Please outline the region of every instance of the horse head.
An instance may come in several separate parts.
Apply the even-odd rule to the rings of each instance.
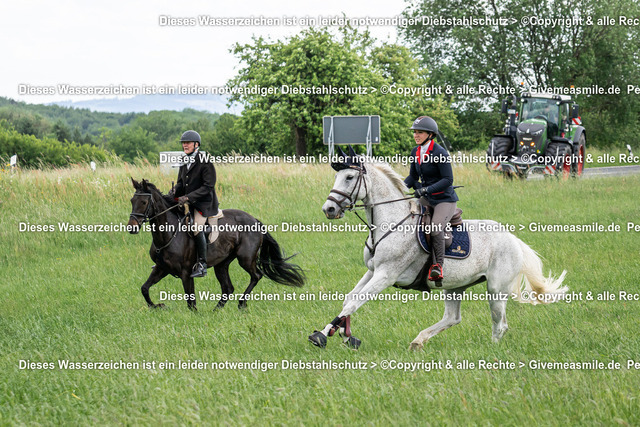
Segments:
[[[140,183],[132,178],[131,179],[133,186],[136,191],[131,199],[132,209],[128,224],[131,234],[136,234],[140,231],[140,227],[156,213],[157,209],[158,195],[161,197],[161,192],[151,183],[144,179]]]
[[[337,171],[335,179],[334,185],[322,208],[327,218],[331,219],[342,218],[344,215],[344,211],[352,208],[356,201],[364,199],[367,195],[368,189],[366,171],[363,160],[357,155],[350,145],[348,155],[339,147],[339,153],[337,161],[331,163],[332,168]],[[334,197],[332,194],[337,194],[339,198]]]

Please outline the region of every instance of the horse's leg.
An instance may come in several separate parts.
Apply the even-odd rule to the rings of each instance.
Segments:
[[[227,259],[221,263],[214,266],[215,275],[221,286],[221,291],[222,293],[221,298],[216,307],[216,309],[220,309],[224,307],[229,298],[234,292],[234,288],[231,281],[229,273],[229,266],[232,260],[233,259]]]
[[[502,257],[496,258],[492,261],[492,265],[487,271],[487,290],[492,319],[492,338],[493,342],[498,342],[503,336],[508,328],[506,317],[506,309],[507,301],[510,296],[515,284],[519,283],[520,279],[520,273],[523,262],[521,252],[516,250],[518,246],[516,243],[516,248],[503,252]]]
[[[350,316],[373,296],[381,292],[385,289],[394,284],[399,274],[389,272],[387,269],[379,267],[373,272],[372,276],[369,280],[360,290],[357,294],[350,293],[351,297],[349,300],[345,300],[342,311],[339,316],[340,317]],[[403,269],[395,271],[402,271]]]
[[[423,343],[425,342],[437,334],[461,322],[461,298],[454,297],[449,299],[445,299],[445,308],[443,318],[439,322],[420,332],[416,338],[411,343],[409,348],[412,350],[421,350],[423,347]],[[457,294],[461,297],[464,291],[456,290],[448,290],[444,290],[445,295],[453,294]]]
[[[506,317],[506,307],[513,281],[517,278],[518,274],[515,270],[511,273],[514,273],[515,278],[511,280],[505,280],[505,276],[489,277],[487,283],[487,289],[489,300],[489,305],[491,310],[492,322],[492,338],[493,342],[498,342],[503,336],[508,329]]]
[[[348,301],[352,300],[355,296],[355,295],[360,293],[363,287],[370,281],[373,276],[373,271],[368,270],[363,276],[358,283],[351,292],[345,296],[345,299],[343,303],[343,309],[344,309]]]
[[[343,310],[347,303],[347,302],[353,299],[369,281],[373,275],[372,271],[368,270],[359,281],[357,285],[355,286],[353,290],[346,295],[343,304]],[[333,322],[326,325],[322,332],[327,337],[330,331],[330,330],[335,328],[335,318]]]
[[[506,298],[502,299],[493,299],[496,297],[490,297],[489,303],[491,311],[492,321],[492,338],[493,342],[498,342],[502,338],[504,334],[508,329],[506,317],[506,308],[507,302]]]
[[[247,307],[247,299],[249,295],[262,277],[262,273],[257,269],[256,262],[257,253],[254,253],[253,256],[242,253],[244,251],[238,251],[238,261],[240,265],[250,276],[250,282],[248,286],[244,292],[239,302],[239,309],[243,309]]]
[[[363,277],[353,291],[348,294],[349,298],[345,298],[342,311],[331,323],[327,324],[322,331],[317,331],[309,337],[309,341],[315,345],[321,347],[326,346],[326,337],[332,335],[337,330],[346,334],[345,343],[352,347],[358,348],[361,341],[351,336],[350,325],[350,315],[354,313],[357,309],[370,299],[370,296],[377,294],[391,285],[396,281],[398,275],[389,273],[384,269],[379,267],[375,272],[368,271]],[[357,288],[360,292],[354,292]]]
[[[191,273],[189,268],[188,270],[184,271],[182,276],[182,280],[184,292],[187,296],[187,305],[190,310],[197,311],[195,293],[194,278],[191,278],[190,275]]]
[[[150,298],[149,293],[149,288],[158,282],[162,279],[169,273],[164,270],[155,265],[150,275],[141,288],[141,292],[147,303],[150,308],[160,308],[164,307],[164,304],[154,304]]]

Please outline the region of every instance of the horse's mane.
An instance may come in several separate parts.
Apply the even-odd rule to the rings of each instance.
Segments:
[[[154,184],[150,182],[145,179],[142,180],[142,185],[147,187],[149,190],[154,191],[158,193],[162,196],[163,194]]]
[[[164,198],[164,194],[152,183],[143,178],[140,184],[141,184],[142,189],[146,189],[146,191],[148,191],[152,193],[156,193],[157,196],[160,196],[156,199],[165,207],[173,206]]]
[[[404,184],[404,178],[396,172],[386,163],[371,163],[371,165],[389,179],[397,189],[403,193],[403,194],[409,191],[408,187]]]

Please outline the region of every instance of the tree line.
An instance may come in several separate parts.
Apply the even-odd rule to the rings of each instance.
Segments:
[[[403,16],[416,24],[398,28],[403,40],[397,43],[377,41],[370,34],[347,25],[338,29],[310,28],[276,42],[258,36],[245,44],[236,44],[231,48],[240,65],[237,75],[228,82],[228,87],[243,89],[232,92],[229,102],[242,105],[241,115],[217,114],[193,110],[122,114],[92,112],[88,110],[55,106],[29,105],[0,97],[0,158],[18,153],[29,164],[64,164],[78,158],[70,153],[81,152],[85,156],[117,156],[128,162],[140,158],[157,161],[159,151],[179,150],[178,138],[185,129],[195,129],[202,135],[203,149],[215,155],[229,152],[310,155],[326,152],[322,142],[322,117],[332,115],[381,115],[381,144],[374,148],[378,156],[407,151],[412,145],[408,128],[417,116],[428,115],[435,119],[456,150],[485,149],[492,135],[501,131],[503,119],[499,112],[500,96],[438,92],[402,93],[381,88],[470,87],[513,87],[523,91],[531,87],[622,87],[622,94],[576,95],[590,145],[605,147],[636,141],[640,128],[640,98],[623,90],[631,83],[640,84],[640,58],[636,52],[640,27],[608,24],[605,18],[615,19],[622,15],[639,16],[640,7],[635,0],[596,1],[584,0],[578,5],[568,0],[506,0],[502,2],[462,0],[410,0]],[[492,18],[489,25],[456,25],[455,20],[467,17]],[[530,17],[547,18],[564,25],[522,25]],[[422,25],[421,17],[440,17],[441,25]]]
[[[6,160],[14,154],[18,155],[20,165],[31,167],[43,165],[61,166],[94,160],[98,162],[116,159],[132,162],[139,158],[154,162],[158,161],[158,152],[180,150],[179,137],[185,129],[199,129],[208,150],[215,154],[224,154],[234,149],[234,143],[238,138],[232,129],[237,117],[229,114],[222,115],[190,109],[179,111],[153,111],[149,113],[106,113],[53,105],[33,105],[0,97],[0,158]],[[207,141],[218,141],[215,145]]]

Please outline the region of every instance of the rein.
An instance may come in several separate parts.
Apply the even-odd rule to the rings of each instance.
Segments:
[[[140,226],[144,224],[144,222],[150,221],[167,212],[179,206],[180,205],[175,205],[170,207],[151,217],[148,216],[150,207],[153,205],[155,211],[156,207],[155,201],[151,193],[138,193],[138,195],[143,196],[149,196],[151,203],[147,205],[147,207],[144,213],[131,213],[129,217],[132,217],[138,221],[138,217],[142,217],[142,222],[140,222]]]
[[[180,205],[175,205],[170,207],[151,217],[149,217],[149,212],[152,207],[154,212],[157,209],[155,200],[153,198],[153,193],[137,193],[138,195],[143,196],[148,196],[151,203],[148,203],[147,207],[144,213],[136,213],[132,212],[129,217],[134,219],[138,222],[141,227],[145,222],[150,221]],[[179,229],[179,225],[181,220],[179,219],[178,223],[178,227],[175,227],[175,230],[172,236],[167,243],[161,247],[155,249],[157,255],[164,249],[170,245],[176,236]],[[142,221],[139,221],[138,217],[142,217]]]
[[[364,203],[359,205],[355,204],[354,194],[358,194],[364,182],[365,192],[368,193],[368,189],[364,176],[367,172],[364,166],[349,166],[349,168],[359,171],[358,179],[350,195],[340,190],[332,189],[327,199],[335,203],[345,211],[354,211],[355,215],[368,227],[373,246],[369,246],[367,238],[365,245],[373,257],[375,253],[375,250],[380,242],[390,235],[396,229],[390,229],[376,242],[374,242],[374,228],[368,223],[358,214],[357,210],[365,210],[377,206],[407,200],[415,198],[411,196],[380,202],[368,204]],[[398,226],[404,223],[410,217],[415,214],[410,213],[397,224]],[[344,197],[339,201],[331,195],[332,192]],[[342,207],[342,203],[347,200],[350,203]],[[373,209],[371,212],[372,223],[373,221]]]
[[[349,168],[354,169],[358,171],[358,176],[357,181],[352,190],[350,194],[336,189],[332,189],[327,199],[335,203],[342,209],[347,210],[351,210],[355,207],[353,198],[354,194],[358,194],[364,182],[365,192],[368,193],[367,183],[363,176],[367,173],[364,166],[359,167],[355,166],[349,166]],[[338,200],[331,195],[332,192],[344,197],[340,200]],[[342,207],[342,203],[346,200],[350,203],[344,207]]]

